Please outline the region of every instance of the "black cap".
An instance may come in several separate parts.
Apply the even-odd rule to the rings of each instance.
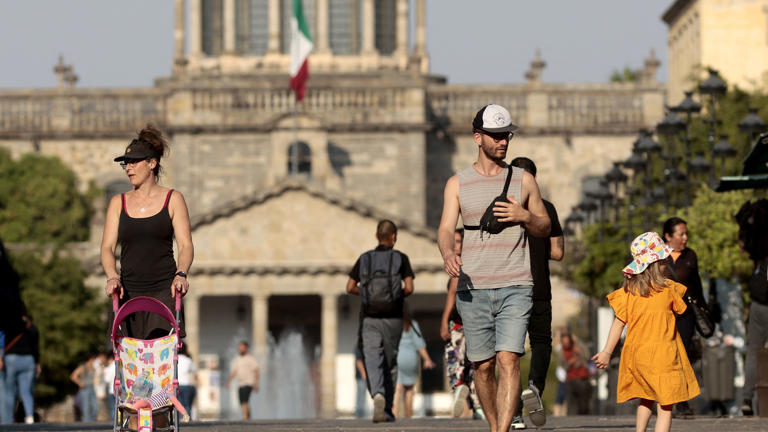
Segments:
[[[124,154],[114,159],[115,162],[120,162],[129,159],[137,160],[142,159],[155,158],[160,159],[152,144],[144,140],[134,139],[127,147]]]

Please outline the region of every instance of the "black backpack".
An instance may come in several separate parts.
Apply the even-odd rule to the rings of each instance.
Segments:
[[[363,312],[368,316],[384,316],[395,312],[401,307],[404,296],[400,271],[402,260],[400,253],[392,249],[382,251],[368,251],[360,257],[360,290]]]

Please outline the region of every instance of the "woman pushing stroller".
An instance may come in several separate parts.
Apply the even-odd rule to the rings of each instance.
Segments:
[[[174,297],[179,294],[183,297],[188,291],[187,273],[193,261],[194,251],[191,236],[189,214],[183,195],[177,191],[161,186],[157,182],[162,171],[161,160],[168,152],[168,143],[160,130],[148,124],[127,147],[124,154],[113,160],[119,162],[133,187],[133,191],[113,196],[108,206],[101,247],[101,262],[107,278],[105,290],[107,296],[119,295],[120,304],[139,296],[155,298],[165,304],[170,310],[174,310]],[[170,324],[153,313],[137,312],[126,321],[127,335],[144,339],[156,338],[168,334]],[[116,269],[115,249],[118,242],[121,246],[120,273]],[[173,259],[173,240],[175,236],[178,248],[178,263]],[[182,310],[179,337],[185,337],[183,314]]]

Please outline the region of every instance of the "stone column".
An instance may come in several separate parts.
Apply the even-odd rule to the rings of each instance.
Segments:
[[[268,296],[257,293],[252,295],[252,337],[254,348],[254,353],[259,361],[264,362],[268,347],[267,345],[268,325]]]
[[[337,307],[338,297],[334,292],[333,294],[323,294],[322,299],[321,338],[322,347],[321,362],[321,375],[320,379],[321,383],[321,396],[320,416],[323,418],[335,418],[336,412],[336,377],[335,373],[336,369],[336,356],[338,349],[338,312]]]
[[[184,0],[174,0],[175,21],[174,24],[174,54],[176,58],[185,56],[185,15]]]
[[[329,0],[317,0],[316,5],[317,34],[316,35],[317,39],[316,52],[319,54],[330,54],[329,35]]]
[[[193,56],[198,56],[202,54],[202,0],[190,0],[190,9],[189,13],[190,21],[189,26],[190,48],[190,54]]]
[[[408,53],[409,35],[409,0],[397,0],[396,9],[396,47],[395,51],[396,55],[405,57]]]
[[[281,23],[280,4],[279,0],[269,0],[268,5],[268,39],[267,54],[280,54],[280,35]]]
[[[362,13],[363,19],[362,55],[376,55],[377,53],[375,45],[375,9],[374,0],[363,0]]]
[[[417,0],[416,7],[416,37],[414,47],[414,53],[420,55],[426,55],[426,0]]]
[[[183,298],[183,303],[186,335],[184,342],[189,344],[189,353],[192,358],[198,358],[200,351],[200,312],[199,308],[201,297],[191,293]]]
[[[185,0],[174,0],[174,10],[175,14],[174,25],[174,67],[175,73],[182,73],[187,64],[187,60],[185,54],[186,37],[185,32],[186,25],[185,14]]]
[[[236,27],[235,0],[224,0],[223,13],[224,44],[223,49],[225,54],[235,54],[236,50]]]

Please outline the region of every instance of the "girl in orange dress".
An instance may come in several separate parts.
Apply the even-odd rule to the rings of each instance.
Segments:
[[[672,408],[675,403],[689,400],[699,394],[700,390],[675,324],[675,314],[685,312],[686,305],[682,298],[687,287],[662,277],[663,262],[672,251],[655,232],[646,232],[635,239],[631,246],[633,261],[623,270],[625,278],[621,288],[609,294],[607,298],[616,315],[604,349],[592,357],[598,368],[605,369],[626,324],[627,332],[621,355],[617,388],[617,402],[621,403],[636,398],[640,399],[636,419],[636,431],[645,431],[651,415],[654,402],[658,402],[657,419],[654,432],[668,432],[671,426]]]

